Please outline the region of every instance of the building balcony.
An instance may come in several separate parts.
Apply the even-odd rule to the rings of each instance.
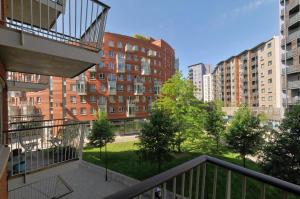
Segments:
[[[291,66],[288,66],[286,72],[287,74],[300,73],[300,65],[295,65]],[[285,70],[284,73],[282,74],[285,74]]]
[[[116,85],[116,81],[114,80],[108,80],[108,91],[107,89],[108,95],[116,95],[117,93]]]
[[[129,117],[135,117],[135,108],[136,106],[134,101],[132,100],[127,100],[127,105],[126,116]]]
[[[293,42],[292,41],[297,39],[300,38],[300,32],[298,31],[296,31],[288,35],[287,43]]]
[[[97,0],[77,1],[53,0],[43,0],[39,1],[35,0],[30,1],[26,0],[6,0],[6,10],[4,18],[0,19],[0,55],[1,62],[5,65],[6,70],[54,76],[73,77],[81,73],[100,61],[99,51],[102,47],[102,43],[105,23],[109,7]]]
[[[85,80],[76,80],[76,91],[78,95],[87,95],[87,81]]]
[[[125,73],[125,56],[121,53],[117,53],[116,57],[117,73]]]
[[[298,13],[289,18],[289,27],[293,26],[295,24],[300,21],[300,13]]]
[[[289,10],[292,10],[298,6],[299,6],[300,2],[300,0],[294,0],[290,2],[289,5]]]
[[[284,53],[283,52],[282,57],[283,62],[285,59],[289,59],[293,57],[293,55],[292,51],[286,51],[286,53]]]
[[[104,198],[107,199],[117,199],[122,198],[126,199],[137,198],[154,198],[156,192],[159,187],[160,190],[161,198],[205,198],[206,195],[211,194],[211,198],[224,198],[228,199],[233,198],[234,195],[239,195],[243,198],[254,198],[254,190],[249,186],[250,182],[254,180],[262,184],[261,187],[261,198],[265,198],[269,194],[268,190],[270,186],[274,189],[279,189],[277,193],[286,193],[282,195],[286,198],[295,194],[297,197],[300,193],[300,186],[260,173],[216,158],[204,155],[196,158],[145,180],[137,184]],[[233,186],[233,182],[237,181],[237,177],[241,183],[239,187]],[[219,193],[220,187],[217,186],[221,184],[224,186],[224,192]],[[224,171],[225,177],[221,179],[221,174],[220,170]]]
[[[49,88],[49,77],[47,76],[43,76],[34,74],[30,74],[15,72],[7,72],[7,83],[8,91],[17,91],[34,92],[44,90],[48,88]]]
[[[288,81],[288,89],[300,89],[300,80],[296,80],[298,81]]]

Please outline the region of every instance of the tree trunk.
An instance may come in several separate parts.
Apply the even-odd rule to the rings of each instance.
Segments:
[[[101,158],[102,150],[102,146],[99,147],[100,149],[99,157],[101,160],[102,156]]]

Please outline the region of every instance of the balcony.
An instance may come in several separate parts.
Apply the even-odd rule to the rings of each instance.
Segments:
[[[117,69],[117,73],[125,73],[125,56],[121,53],[117,53],[116,58]]]
[[[157,56],[157,52],[153,50],[148,50],[147,55],[150,57],[156,57]]]
[[[300,101],[300,96],[296,96],[292,97],[291,96],[287,99],[288,98],[283,98],[283,105],[287,105],[286,104],[290,105],[294,105],[299,103]]]
[[[76,91],[78,95],[87,95],[87,81],[85,80],[76,80]]]
[[[300,2],[300,0],[293,0],[295,1],[291,1],[289,4],[289,10],[293,10],[295,7],[299,6]]]
[[[50,0],[21,0],[6,0],[6,10],[4,18],[0,19],[0,39],[0,58],[6,68],[6,70],[47,75],[69,77],[74,77],[100,61],[99,51],[102,47],[103,36],[106,18],[109,7],[97,0],[78,1]]]
[[[107,102],[105,98],[101,99],[103,100],[99,99],[98,102],[98,108],[100,112],[107,112]]]
[[[282,57],[283,62],[285,59],[289,59],[293,57],[293,55],[292,51],[286,51],[286,53],[284,53],[283,52]]]
[[[298,13],[289,18],[289,27],[293,26],[295,24],[300,21],[300,13]]]
[[[141,61],[141,75],[150,75],[151,73],[150,64],[151,60],[150,59],[142,58]]]
[[[108,80],[108,95],[116,95],[117,91],[116,86],[116,81],[114,80]]]
[[[300,65],[294,65],[292,66],[288,66],[286,72],[287,74],[300,73]],[[284,72],[285,74],[285,71]]]
[[[297,39],[300,38],[300,32],[298,31],[296,31],[294,32],[290,34],[289,34],[287,42],[288,43],[292,42],[292,41]]]
[[[134,101],[130,99],[128,100],[127,101],[127,105],[126,116],[129,117],[134,117],[135,115],[135,106],[136,106]]]
[[[300,193],[300,187],[294,184],[248,169],[239,166],[219,159],[204,155],[203,155],[157,175],[152,177],[129,188],[118,192],[107,197],[104,199],[117,199],[121,198],[125,199],[138,198],[154,198],[157,188],[160,188],[161,198],[206,198],[205,196],[211,195],[211,198],[222,198],[229,199],[240,194],[240,198],[253,198],[253,191],[249,187],[250,182],[254,180],[262,183],[260,192],[261,198],[267,198],[268,191],[269,187],[279,188],[278,193],[283,193],[284,198],[288,198],[288,196],[299,195]],[[241,183],[239,187],[233,186],[233,183],[237,178],[241,179]],[[225,193],[218,193],[218,187],[221,183],[225,189]],[[220,170],[224,171],[225,175],[225,179],[220,177]],[[222,183],[219,179],[223,179]]]
[[[288,81],[288,89],[300,89],[300,80],[296,80],[298,81]]]
[[[7,83],[8,91],[17,91],[34,92],[44,90],[48,88],[49,88],[49,77],[47,76],[43,76],[34,74],[30,74],[14,72],[7,72]]]
[[[81,155],[83,144],[83,136],[87,129],[87,124],[88,123],[62,120],[45,120],[41,121],[35,121],[14,123],[10,125],[10,129],[3,134],[8,136],[8,145],[10,149],[10,159],[8,163],[9,176],[27,175],[29,173],[37,171],[67,161],[78,159]]]

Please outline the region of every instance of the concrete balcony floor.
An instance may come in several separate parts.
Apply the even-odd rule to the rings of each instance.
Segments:
[[[27,180],[26,184],[28,184],[50,177],[60,175],[63,179],[74,191],[68,195],[67,195],[62,198],[66,199],[99,198],[102,198],[118,191],[126,188],[138,182],[135,180],[123,175],[110,171],[108,175],[108,182],[105,182],[105,172],[104,168],[96,166],[87,162],[80,160],[62,164],[58,166],[54,167],[30,174],[28,174],[26,178]],[[24,178],[22,177],[17,177],[9,180],[9,190],[26,185],[23,182]],[[24,199],[30,198],[22,195]]]

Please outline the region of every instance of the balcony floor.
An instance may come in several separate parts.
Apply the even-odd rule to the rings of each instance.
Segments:
[[[27,184],[56,175],[60,175],[65,181],[74,191],[70,194],[62,198],[69,199],[96,198],[102,198],[137,183],[137,181],[126,177],[120,174],[120,175],[113,172],[109,172],[108,177],[108,182],[105,182],[105,176],[104,169],[93,165],[84,161],[79,160],[61,164],[61,165],[30,174],[27,175]],[[17,187],[24,186],[23,177],[17,177],[9,180],[9,191]],[[23,197],[26,198],[26,196]]]

